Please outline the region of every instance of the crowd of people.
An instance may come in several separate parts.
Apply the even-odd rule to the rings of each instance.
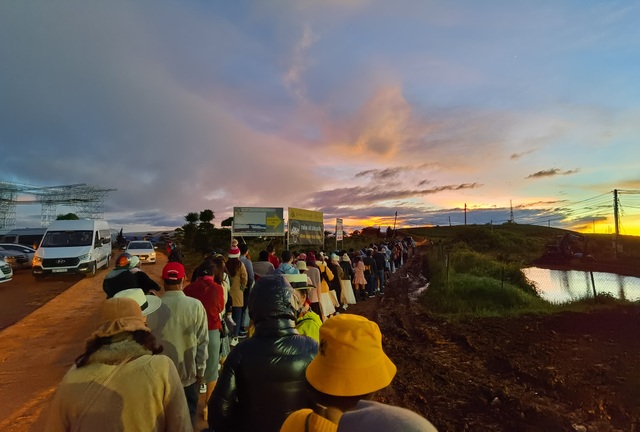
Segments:
[[[382,336],[376,323],[346,311],[351,304],[384,294],[387,280],[407,259],[412,246],[405,241],[371,246],[362,250],[308,251],[301,253],[284,249],[278,258],[271,246],[259,253],[258,261],[252,261],[248,246],[233,240],[226,255],[214,252],[206,256],[188,280],[178,248],[173,248],[162,271],[162,287],[147,282],[134,258],[122,253],[113,271],[106,276],[103,285],[107,300],[103,303],[101,324],[85,343],[85,349],[63,379],[54,396],[47,425],[47,431],[193,431],[197,424],[199,393],[206,394],[203,413],[210,432],[279,431],[435,431],[433,425],[416,413],[372,401],[374,393],[390,384],[397,370],[382,348]]]

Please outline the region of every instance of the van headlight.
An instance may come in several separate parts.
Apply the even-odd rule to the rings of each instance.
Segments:
[[[90,253],[86,254],[85,254],[78,257],[79,261],[83,262],[84,261],[90,261],[91,257]]]
[[[42,258],[36,255],[35,254],[32,260],[32,265],[40,265],[42,262]]]

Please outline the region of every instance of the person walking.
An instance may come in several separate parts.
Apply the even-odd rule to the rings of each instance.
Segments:
[[[134,295],[139,301],[124,296],[108,299],[102,305],[101,322],[95,332],[87,339],[85,351],[77,357],[72,368],[66,373],[56,391],[49,408],[49,414],[44,431],[49,432],[89,432],[109,430],[118,431],[190,432],[192,428],[187,403],[176,367],[168,357],[159,354],[163,351],[145,323],[145,317],[161,306],[161,300],[154,296],[145,296],[142,290],[137,289]],[[146,309],[141,310],[140,301]]]
[[[322,311],[320,302],[321,280],[321,275],[316,263],[317,262],[315,254],[310,250],[306,255],[305,270],[300,270],[300,267],[298,267],[300,271],[307,275],[315,289],[309,290],[308,294],[311,304],[310,306],[312,310],[324,320],[324,315]]]
[[[285,277],[295,291],[299,298],[298,315],[296,321],[296,328],[301,335],[308,336],[319,342],[319,331],[322,321],[318,315],[310,309],[310,301],[308,297],[308,289],[316,289],[311,286],[309,278],[305,274],[296,275],[292,274],[290,275],[285,275]],[[304,264],[304,260],[299,262]]]
[[[109,299],[111,298],[118,292],[125,289],[140,288],[147,295],[150,291],[161,292],[161,287],[139,268],[140,262],[138,257],[125,252],[116,258],[115,269],[108,273],[103,281],[103,290]]]
[[[219,379],[209,403],[209,425],[212,432],[277,432],[288,413],[310,405],[306,396],[305,368],[317,354],[318,344],[313,339],[299,334],[295,327],[297,315],[297,301],[291,286],[282,275],[269,275],[261,278],[254,287],[249,300],[249,314],[256,328],[253,336],[242,341],[232,350],[224,364]]]
[[[329,281],[330,291],[333,291],[332,296],[335,292],[335,299],[337,304],[334,306],[337,308],[343,307],[342,294],[342,285],[341,283],[344,276],[342,268],[339,263],[340,259],[336,253],[332,253],[329,260],[328,267],[334,275],[333,279]]]
[[[320,306],[323,316],[323,322],[327,318],[333,315],[336,311],[333,297],[330,293],[330,289],[329,282],[335,277],[324,261],[321,254],[320,257],[316,262],[316,266],[320,273],[320,280],[319,298]]]
[[[157,311],[149,316],[148,321],[149,327],[156,338],[165,348],[164,352],[174,363],[179,373],[192,420],[195,424],[200,384],[204,382],[204,376],[208,354],[208,327],[206,310],[200,301],[186,296],[183,290],[185,271],[182,264],[175,262],[169,262],[164,267],[162,271],[165,292],[162,298],[162,305]]]
[[[230,293],[232,304],[232,320],[234,324],[233,333],[233,337],[230,342],[231,347],[238,345],[240,332],[243,320],[244,296],[243,291],[246,289],[248,281],[248,274],[244,265],[240,260],[240,249],[236,246],[232,246],[228,253],[226,265],[230,278]]]
[[[376,263],[375,281],[376,281],[377,290],[380,294],[384,294],[385,279],[386,263],[386,254],[380,249],[374,246],[373,258]]]
[[[348,304],[355,304],[356,300],[353,289],[352,284],[355,274],[348,254],[344,252],[341,258],[340,262],[340,266],[343,272],[341,277],[342,293],[343,298],[342,299],[343,307],[346,311]]]
[[[372,400],[376,392],[385,388],[391,383],[397,371],[396,367],[382,349],[382,335],[377,324],[361,316],[350,314],[343,314],[327,321],[320,327],[320,341],[321,351],[307,367],[305,375],[311,391],[312,407],[301,409],[289,415],[281,427],[280,432],[437,432],[434,426],[427,420],[413,411],[398,407],[383,404]]]
[[[204,419],[207,420],[207,410],[206,403],[209,399],[218,378],[218,371],[220,363],[221,339],[221,335],[222,325],[221,318],[224,311],[224,296],[223,287],[218,283],[214,281],[214,267],[212,259],[209,259],[204,261],[200,267],[200,273],[196,281],[188,285],[184,289],[185,295],[199,300],[205,308],[207,318],[208,330],[208,354],[204,376],[204,382],[206,395],[205,400]]]
[[[369,247],[366,251],[366,255],[363,259],[364,267],[365,265],[364,275],[367,281],[366,289],[369,297],[374,297],[377,289],[377,272],[376,263],[373,257],[373,249]]]
[[[245,266],[247,273],[247,282],[245,290],[243,292],[243,307],[242,311],[243,321],[241,325],[239,336],[244,338],[248,333],[249,321],[247,311],[250,292],[255,282],[255,275],[248,245],[245,242],[238,245],[241,254],[240,256],[240,260]]]
[[[269,260],[269,253],[265,250],[259,251],[258,261],[252,263],[253,265],[255,282],[259,281],[259,278],[269,274],[273,274],[275,270],[273,264]]]
[[[354,256],[354,277],[353,282],[357,293],[361,300],[367,300],[367,295],[365,289],[367,282],[365,275],[365,266],[360,256]]]

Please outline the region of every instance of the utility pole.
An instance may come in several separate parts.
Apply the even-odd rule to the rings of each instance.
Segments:
[[[614,221],[615,227],[614,240],[615,254],[616,260],[618,257],[618,247],[619,225],[619,219],[618,196],[618,190],[614,188]]]
[[[397,212],[396,210],[394,218],[393,232],[393,236],[395,239],[396,234],[395,232],[396,228]]]
[[[618,197],[618,193],[617,189],[614,189],[614,213],[615,233],[617,237],[619,234],[619,218]]]
[[[467,223],[467,205],[465,202],[464,209],[464,224],[466,227]]]

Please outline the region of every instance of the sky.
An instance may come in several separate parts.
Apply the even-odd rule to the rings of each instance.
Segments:
[[[127,231],[166,230],[183,225],[186,213],[213,209],[217,225],[232,214],[234,207],[290,207],[323,211],[327,227],[341,217],[347,230],[371,226],[463,225],[494,223],[530,223],[601,233],[613,233],[613,189],[619,189],[620,233],[640,235],[640,172],[638,168],[640,127],[640,3],[621,1],[432,1],[428,0],[222,1],[9,1],[0,2],[0,181],[46,186],[82,183],[115,190],[106,195],[103,214],[113,227]],[[18,205],[16,226],[38,226],[41,214],[38,205]]]

